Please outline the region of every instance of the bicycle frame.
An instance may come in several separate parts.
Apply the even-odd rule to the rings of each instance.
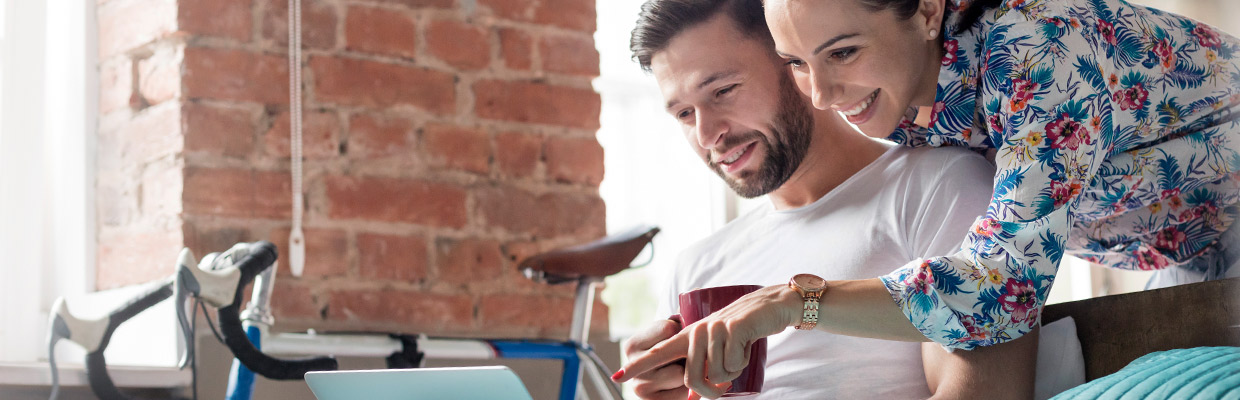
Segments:
[[[581,382],[583,372],[588,373],[603,398],[619,400],[621,395],[617,386],[606,377],[610,375],[604,365],[587,345],[595,288],[601,278],[581,278],[577,280],[576,295],[569,341],[523,340],[492,340],[431,338],[421,334],[410,341],[389,335],[359,334],[274,333],[269,330],[274,321],[270,309],[270,302],[274,280],[273,267],[257,277],[251,301],[242,315],[242,325],[252,346],[265,354],[274,355],[298,356],[328,354],[353,357],[388,357],[390,368],[394,357],[401,354],[416,354],[408,365],[395,365],[406,367],[420,367],[426,359],[478,360],[513,359],[546,359],[563,361],[563,370],[560,380],[559,400],[588,399]],[[255,375],[240,359],[235,359],[230,374],[227,395],[227,400],[248,400],[252,398]]]

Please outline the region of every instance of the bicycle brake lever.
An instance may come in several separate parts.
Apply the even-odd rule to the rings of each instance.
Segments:
[[[57,299],[49,319],[49,364],[52,369],[54,385],[53,396],[58,394],[58,375],[54,362],[54,344],[63,338],[79,345],[87,351],[85,362],[88,379],[92,390],[97,397],[106,400],[127,399],[115,386],[107,371],[104,353],[116,328],[136,315],[162,301],[172,295],[173,279],[168,279],[156,285],[152,285],[139,295],[112,311],[106,316],[96,319],[78,318],[71,313],[64,298]]]
[[[229,260],[225,258],[222,262],[235,262],[232,268],[240,271],[240,278],[233,290],[230,300],[217,310],[220,328],[226,344],[238,360],[252,371],[269,379],[282,380],[302,379],[307,371],[332,370],[339,369],[334,357],[319,357],[290,360],[274,358],[263,353],[255,347],[246,334],[241,321],[240,312],[241,299],[245,286],[254,280],[257,275],[274,264],[277,258],[275,246],[271,242],[261,241],[245,245],[249,247],[243,256]],[[221,262],[218,258],[211,263],[217,265]]]

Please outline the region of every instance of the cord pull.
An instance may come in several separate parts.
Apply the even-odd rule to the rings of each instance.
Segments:
[[[292,228],[289,239],[289,267],[294,277],[301,277],[304,270],[305,252],[305,238],[300,226]]]

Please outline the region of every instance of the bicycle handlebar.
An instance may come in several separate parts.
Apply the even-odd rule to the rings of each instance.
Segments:
[[[234,294],[232,303],[218,309],[220,328],[226,344],[235,357],[249,369],[269,379],[282,380],[293,380],[304,379],[305,372],[338,369],[337,361],[331,357],[318,357],[303,359],[279,359],[268,356],[255,348],[248,338],[242,325],[239,311],[245,287],[261,272],[272,265],[277,259],[277,250],[271,242],[260,241],[251,244],[247,255],[236,264],[242,273]]]
[[[133,317],[167,298],[173,294],[173,279],[168,279],[122,305],[105,317],[94,320],[79,319],[71,314],[62,298],[54,306],[49,344],[49,362],[53,370],[53,380],[57,381],[53,352],[56,341],[63,338],[77,343],[87,350],[85,369],[92,392],[102,400],[121,400],[128,399],[116,387],[107,370],[104,353],[116,328]],[[53,386],[58,386],[58,382],[54,382]],[[53,398],[57,395],[54,389]]]

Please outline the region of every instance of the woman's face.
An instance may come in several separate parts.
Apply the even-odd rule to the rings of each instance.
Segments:
[[[933,105],[939,65],[942,57],[938,39],[944,0],[921,0],[920,9],[910,18],[901,18],[892,10],[875,11],[856,0],[765,0],[766,19],[773,36],[778,54],[786,60],[799,90],[811,98],[815,108],[835,110],[868,135],[874,137],[887,137],[902,120],[910,107]]]

